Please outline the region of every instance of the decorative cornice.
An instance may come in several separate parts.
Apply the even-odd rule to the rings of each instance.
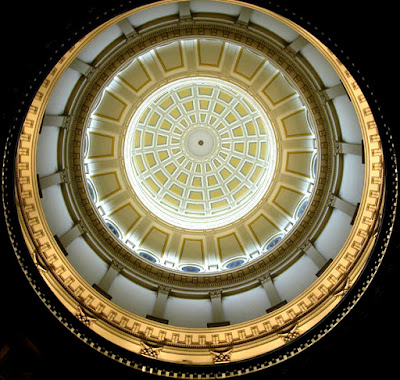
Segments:
[[[211,298],[221,298],[222,294],[222,290],[220,289],[216,289],[218,290],[213,290],[209,292],[210,299]]]

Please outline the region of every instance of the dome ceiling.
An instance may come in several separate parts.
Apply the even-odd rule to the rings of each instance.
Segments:
[[[35,101],[35,120],[25,122],[25,132],[32,131],[32,137],[21,137],[18,178],[22,220],[26,223],[25,236],[42,277],[68,310],[92,330],[129,352],[175,364],[191,363],[204,366],[238,362],[271,352],[307,332],[333,310],[358,278],[372,248],[383,205],[383,155],[375,123],[360,90],[349,73],[322,44],[298,26],[272,12],[248,4],[212,1],[166,1],[130,10],[96,29],[67,52],[42,86]]]
[[[311,119],[302,97],[279,70],[264,57],[240,46],[214,38],[165,43],[160,50],[152,50],[136,58],[125,68],[118,72],[99,95],[99,101],[93,109],[87,125],[87,137],[84,148],[87,181],[96,207],[104,211],[103,220],[114,229],[115,235],[138,253],[160,264],[200,271],[213,271],[224,268],[227,263],[240,257],[243,263],[261,253],[276,235],[283,236],[299,217],[298,209],[311,194],[315,175],[312,169],[312,163],[316,164],[317,144]],[[191,79],[173,79],[160,86],[160,78],[169,77],[176,71],[178,78],[186,76]],[[244,88],[252,84],[252,97]],[[113,161],[119,169],[109,170]],[[172,246],[171,234],[177,243]],[[142,224],[145,215],[147,227]],[[242,61],[254,63],[244,65]]]
[[[162,96],[157,92],[143,104],[137,118],[132,119],[125,147],[125,162],[129,162],[131,169],[128,175],[131,179],[133,191],[144,183],[142,202],[150,207],[153,202],[160,205],[170,217],[160,217],[183,228],[208,229],[223,226],[247,213],[260,199],[267,189],[274,170],[276,151],[274,135],[266,115],[260,114],[261,108],[257,111],[247,99],[230,90],[224,82],[200,77],[190,84],[186,81],[175,83],[172,88],[161,88]],[[269,126],[268,133],[265,126]]]

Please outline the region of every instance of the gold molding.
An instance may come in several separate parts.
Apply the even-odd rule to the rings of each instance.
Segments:
[[[284,121],[289,118],[302,112],[304,112],[306,116],[306,109],[304,108],[302,108],[282,118],[281,121],[285,133],[285,137],[287,138],[291,138],[303,136],[312,136],[312,133],[307,133],[291,134],[289,135],[287,132],[286,126]],[[310,131],[311,132],[311,128]]]
[[[253,236],[257,242],[260,248],[265,243],[261,243],[259,240],[259,239],[251,226],[251,225],[257,221],[262,217],[266,220],[278,231],[280,231],[280,228],[269,218],[262,212],[256,218],[249,223],[248,222],[248,227],[250,230]]]
[[[139,58],[138,56],[137,61],[143,70],[145,74],[147,77],[147,81],[146,81],[141,85],[137,88],[133,87],[129,82],[119,75],[116,76],[116,78],[126,85],[128,88],[132,89],[135,93],[139,93],[146,85],[152,81],[152,79],[150,75],[145,67]]]
[[[227,260],[225,260],[223,259],[221,249],[221,245],[220,240],[227,237],[234,235],[235,239],[237,242],[239,246],[242,251],[243,256],[247,255],[246,254],[243,246],[241,242],[236,233],[237,232],[230,232],[230,233],[220,236],[217,237],[217,244],[218,254],[220,259],[220,263],[222,263]],[[227,259],[230,260],[231,258]]]
[[[281,189],[285,189],[292,192],[296,193],[302,196],[303,197],[306,195],[295,189],[282,185],[281,184],[275,195],[273,199],[272,198],[272,203],[276,206],[287,215],[290,217],[294,217],[289,212],[276,202],[276,198],[279,196]]]
[[[126,207],[130,207],[138,216],[136,220],[131,224],[125,233],[126,236],[140,220],[143,216],[138,212],[132,204],[131,202],[128,202],[126,203],[109,213],[108,216],[109,217]]]
[[[221,63],[222,57],[225,51],[226,42],[223,42],[222,45],[221,49],[217,62],[217,64],[209,64],[203,63],[201,62],[200,45],[201,38],[200,38],[198,39],[197,40],[197,47],[198,65],[201,66],[205,66],[219,68]]]
[[[169,72],[183,68],[185,65],[183,50],[181,41],[178,42],[180,57],[181,61],[181,65],[173,67],[169,69],[167,69],[159,53],[155,47],[154,52],[157,58],[165,73],[169,73]]]
[[[186,240],[187,241],[191,241],[200,242],[201,246],[202,262],[202,264],[205,264],[204,246],[204,242],[203,239],[185,238],[184,237],[181,243],[181,248],[179,254],[179,261],[180,261],[182,256]]]
[[[265,92],[266,88],[270,86],[273,81],[282,73],[278,72],[267,82],[267,83],[262,90],[262,93],[266,96],[273,106],[275,106],[279,104],[296,95],[296,92],[294,92],[290,94],[275,102],[273,101],[269,95]]]
[[[122,190],[122,188],[118,175],[117,171],[115,170],[116,171],[111,171],[107,172],[99,173],[94,174],[89,177],[90,179],[103,176],[106,175],[114,174],[116,181],[118,185],[118,188],[108,193],[100,199],[99,198],[99,202],[103,201],[113,195]]]
[[[128,104],[121,99],[116,95],[109,90],[105,90],[105,92],[111,96],[123,105],[122,109],[117,119],[109,116],[104,115],[94,112],[93,115],[94,116],[105,119],[111,121],[120,122],[123,115],[128,105]]]
[[[138,247],[142,246],[142,245],[144,242],[146,240],[153,230],[156,230],[162,234],[166,235],[166,236],[163,247],[161,252],[160,257],[161,258],[164,256],[168,241],[170,237],[170,233],[163,231],[155,226],[151,226],[151,227],[143,237],[138,245]]]
[[[264,65],[267,61],[265,58],[263,60],[256,69],[250,77],[247,76],[237,71],[237,67],[239,63],[241,57],[243,53],[244,48],[242,47],[239,52],[238,56],[237,56],[235,65],[233,71],[235,74],[239,75],[244,78],[251,82]]]
[[[292,170],[288,169],[289,161],[289,156],[292,154],[299,154],[308,153],[313,155],[317,152],[315,151],[287,151],[285,169],[285,171],[294,174],[299,175],[303,177],[311,179],[312,177],[311,172],[309,176],[305,174]],[[313,157],[311,157],[311,161],[310,164],[312,163]]]
[[[106,134],[93,131],[88,131],[89,134],[92,134],[104,137],[110,138],[112,141],[111,153],[107,154],[92,156],[90,156],[88,155],[87,159],[92,159],[105,158],[114,157],[115,149],[115,136],[109,135]]]

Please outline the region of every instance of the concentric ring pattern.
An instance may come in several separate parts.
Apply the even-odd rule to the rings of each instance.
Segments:
[[[132,169],[128,173],[134,190],[144,203],[158,216],[170,223],[182,227],[203,229],[220,227],[241,217],[253,208],[267,190],[275,168],[276,152],[274,135],[268,119],[260,106],[251,101],[248,95],[232,84],[215,79],[200,78],[193,80],[176,81],[172,85],[163,87],[146,100],[135,114],[127,133],[125,162],[130,163]]]
[[[177,368],[188,363],[212,373],[216,364],[243,365],[264,356],[285,354],[295,339],[306,336],[340,305],[341,301],[359,280],[371,256],[384,210],[384,158],[378,127],[359,85],[332,52],[305,30],[276,13],[253,5],[229,1],[165,1],[127,10],[95,29],[67,52],[41,84],[24,123],[17,150],[15,195],[23,237],[35,268],[59,301],[90,330],[121,349],[140,370],[141,358],[151,358],[151,370],[167,362]],[[201,378],[186,366],[179,377]],[[178,377],[178,371],[165,372],[158,375]]]

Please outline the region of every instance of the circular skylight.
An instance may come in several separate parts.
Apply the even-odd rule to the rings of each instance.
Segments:
[[[256,101],[234,84],[217,79],[198,77],[194,79],[179,80],[162,87],[146,99],[138,109],[130,122],[127,133],[124,150],[127,173],[133,189],[143,203],[156,215],[168,223],[181,227],[193,229],[206,229],[224,226],[240,218],[253,209],[267,191],[275,169],[276,147],[274,135],[270,121],[261,107]]]

